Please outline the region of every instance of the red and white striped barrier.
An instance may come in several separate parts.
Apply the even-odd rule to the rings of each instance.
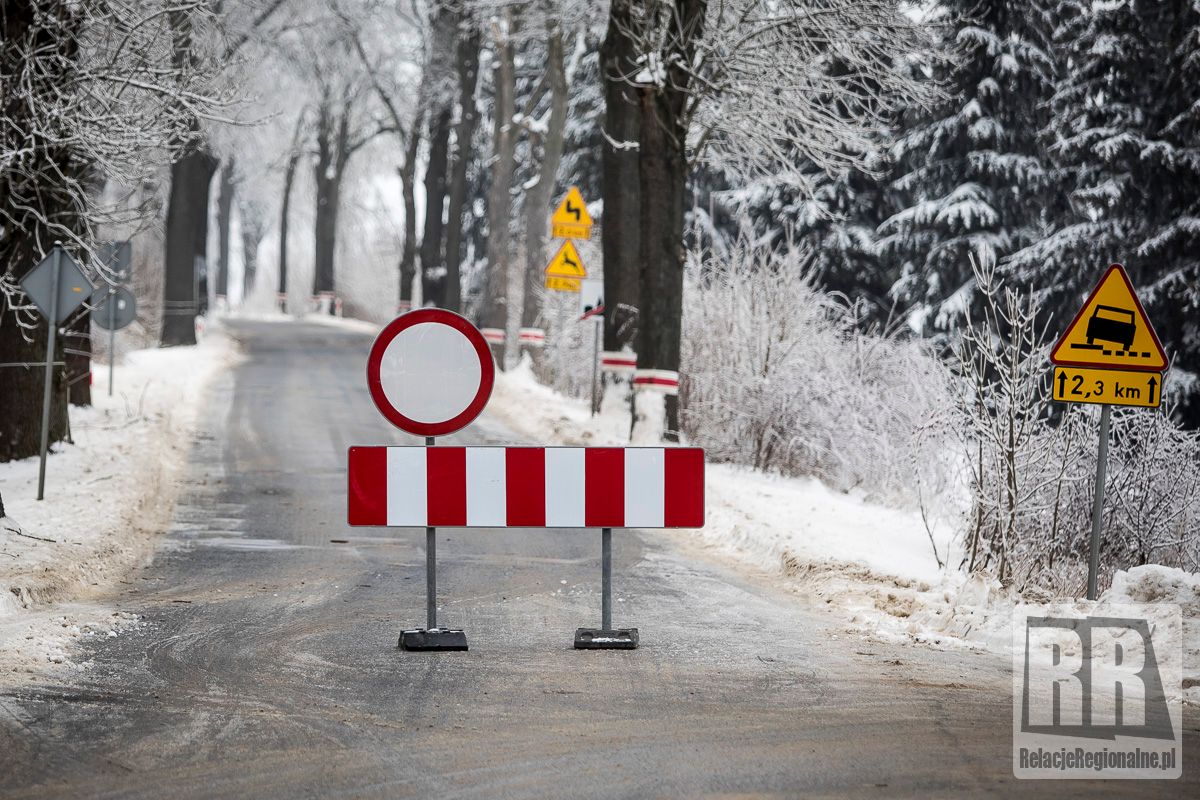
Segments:
[[[504,344],[506,337],[505,329],[494,328],[480,328],[480,332],[488,343],[495,345]]]
[[[520,328],[518,339],[519,343],[532,347],[542,347],[545,343],[545,330],[538,328]]]
[[[701,448],[435,447],[350,447],[349,452],[348,521],[350,525],[415,527],[436,526],[568,528],[601,527],[688,528],[704,526],[704,454]]]
[[[648,369],[639,369],[634,372],[633,385],[635,389],[643,389],[660,392],[669,395],[677,395],[679,387],[679,376],[678,372],[668,370]]]
[[[600,369],[604,372],[619,374],[631,374],[635,372],[637,357],[636,353],[612,351],[602,351]]]

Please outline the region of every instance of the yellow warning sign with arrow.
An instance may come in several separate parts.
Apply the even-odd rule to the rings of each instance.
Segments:
[[[1148,372],[1161,372],[1168,366],[1165,353],[1123,267],[1114,263],[1105,273],[1051,352],[1051,361],[1057,366],[1096,367]]]
[[[587,271],[573,242],[568,239],[560,248],[545,269],[545,275],[550,276],[578,279],[587,277]]]
[[[553,237],[571,239],[589,239],[593,223],[579,189],[575,186],[571,186],[567,193],[553,214],[551,220]]]

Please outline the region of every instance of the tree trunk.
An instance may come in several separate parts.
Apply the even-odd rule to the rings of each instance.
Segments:
[[[613,0],[606,36],[600,48],[601,70],[605,94],[604,142],[602,152],[603,211],[601,233],[605,306],[608,310],[604,320],[604,349],[617,351],[629,338],[636,323],[620,310],[622,306],[636,309],[640,307],[640,186],[638,144],[641,134],[641,114],[637,92],[628,82],[638,70],[636,44],[629,32],[635,24],[632,0]]]
[[[417,250],[415,188],[415,171],[420,140],[421,120],[419,116],[413,121],[405,151],[405,160],[399,171],[405,214],[405,236],[399,269],[400,276],[399,298],[404,309],[411,308],[414,281],[416,274],[416,258]]]
[[[164,300],[160,345],[165,346],[195,344],[195,318],[207,307],[207,284],[197,267],[205,264],[210,184],[218,163],[204,143],[197,118],[190,115],[188,130],[182,141],[182,154],[171,166],[171,185],[168,203],[164,265]],[[195,60],[192,48],[192,23],[190,6],[171,9],[168,16],[172,32],[174,65],[181,70],[192,69]]]
[[[258,249],[264,234],[264,224],[257,207],[247,203],[241,203],[239,207],[240,230],[242,243],[243,263],[243,286],[242,301],[244,305],[249,298],[254,288],[257,270]]]
[[[449,107],[436,105],[436,99],[429,118],[430,153],[426,168],[424,185],[426,199],[424,229],[421,244],[421,265],[423,292],[423,299],[440,306],[444,301],[445,276],[443,272],[443,219],[446,196],[449,141],[451,111]]]
[[[317,141],[317,159],[314,170],[316,189],[316,201],[314,233],[315,264],[313,294],[334,291],[334,263],[336,243],[338,200],[338,184],[336,147],[334,126],[336,122],[328,93],[323,96],[318,118]]]
[[[645,199],[641,212],[640,251],[641,299],[638,353],[638,367],[679,371],[684,267],[683,243],[686,183],[687,175],[685,110],[688,98],[689,72],[676,66],[694,62],[695,44],[702,34],[705,0],[675,0],[673,30],[687,32],[687,38],[673,42],[662,60],[668,66],[668,77],[662,87],[640,87],[642,116],[639,158],[641,197]],[[666,396],[666,429],[663,436],[670,441],[678,441],[678,395]]]
[[[278,280],[277,292],[282,295],[286,295],[288,291],[288,250],[289,216],[291,197],[296,170],[300,159],[300,153],[297,148],[290,155],[285,169],[280,216],[280,240]]]
[[[197,258],[203,259],[206,253],[207,226],[210,182],[217,168],[217,161],[202,144],[198,143],[186,151],[171,166],[171,184],[166,223],[165,262],[163,318],[160,342],[162,346],[188,345],[195,344],[195,319],[205,306],[199,294],[200,280],[197,270]],[[193,133],[198,135],[198,126],[193,125]]]
[[[13,321],[13,314],[0,293],[0,363],[28,363],[30,367],[0,367],[0,462],[35,456],[40,452],[40,443],[44,372],[48,329],[44,318],[39,315],[37,327],[26,332],[31,341],[25,341],[21,330]],[[64,439],[67,426],[67,409],[63,389],[63,369],[57,366],[54,370],[51,408],[50,443]],[[63,337],[57,337],[55,361],[63,361]]]
[[[526,256],[521,323],[524,327],[534,327],[541,313],[538,299],[547,257],[547,244],[551,206],[559,164],[562,158],[569,89],[564,66],[562,31],[554,21],[550,21],[547,39],[547,61],[546,66],[550,91],[550,113],[545,134],[541,136],[543,151],[542,161],[536,183],[526,192]]]
[[[43,135],[34,106],[51,98],[75,71],[80,17],[62,6],[58,17],[30,3],[6,3],[0,14],[0,76],[0,115],[6,152],[21,152],[20,158],[0,163],[0,203],[5,221],[0,225],[0,277],[15,284],[47,254],[49,243],[81,228],[69,182],[77,176],[69,149],[54,138]],[[41,313],[19,312],[9,305],[10,296],[16,307],[31,303],[21,292],[0,291],[0,366],[0,407],[0,462],[37,455],[40,449],[41,419],[48,325]],[[64,438],[67,421],[61,368],[54,368],[49,441],[56,442]],[[59,336],[54,361],[62,361],[62,340]],[[36,77],[30,82],[15,78],[25,73]],[[24,330],[21,323],[34,326]]]
[[[64,346],[65,377],[69,387],[68,392],[70,405],[91,406],[90,362],[92,349],[91,344],[91,319],[89,311],[79,311],[69,327],[65,330],[63,340]],[[67,349],[78,352],[65,352]]]
[[[514,168],[516,133],[512,120],[515,109],[515,57],[513,39],[515,21],[512,10],[506,7],[502,14],[503,28],[496,28],[494,87],[494,141],[495,157],[491,184],[488,197],[488,262],[484,303],[481,315],[483,326],[506,330],[508,313],[508,278],[510,251],[511,190]],[[498,363],[503,369],[508,341],[500,349]]]
[[[446,250],[445,254],[446,276],[443,307],[456,312],[461,311],[461,270],[463,218],[467,210],[467,174],[473,155],[473,138],[479,117],[475,96],[478,79],[478,66],[480,43],[480,32],[473,22],[467,21],[468,29],[461,34],[457,46],[457,70],[459,81],[460,120],[455,129],[456,150],[450,181],[446,231]]]
[[[215,266],[216,280],[216,296],[228,299],[228,280],[232,211],[236,189],[234,181],[235,162],[231,157],[221,168],[219,182],[219,194],[217,202],[218,246],[217,262]]]

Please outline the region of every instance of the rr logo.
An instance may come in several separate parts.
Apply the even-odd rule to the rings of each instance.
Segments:
[[[1147,620],[1109,617],[1028,617],[1026,621],[1025,675],[1020,729],[1024,732],[1113,740],[1119,735],[1171,740],[1175,737]],[[1031,695],[1049,697],[1050,703],[1031,701]]]
[[[1013,742],[1014,774],[1020,778],[1178,778],[1181,774],[1182,726],[1182,617],[1178,604],[1060,604],[1021,608],[1013,616]]]

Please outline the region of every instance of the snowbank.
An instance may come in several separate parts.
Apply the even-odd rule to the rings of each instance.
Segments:
[[[940,646],[1011,652],[1013,614],[1023,602],[993,580],[978,576],[968,577],[955,568],[963,557],[955,538],[955,523],[871,503],[860,494],[836,492],[815,478],[786,478],[728,464],[710,464],[707,469],[707,519],[705,528],[680,535],[756,569],[782,577],[786,588],[844,614],[848,625],[882,639],[900,639]],[[607,398],[601,414],[591,417],[586,402],[570,399],[537,382],[527,362],[498,377],[488,411],[529,441],[573,445],[629,445],[629,403],[617,397]],[[1178,603],[1183,610],[1185,694],[1190,702],[1200,702],[1200,576],[1168,567],[1148,566],[1117,573],[1102,603]]]
[[[230,340],[212,328],[200,346],[132,351],[116,368],[114,397],[108,397],[108,367],[94,363],[93,407],[70,409],[70,421],[74,444],[54,444],[47,462],[45,501],[36,501],[39,458],[0,464],[0,488],[8,516],[0,521],[0,680],[14,672],[26,672],[46,663],[69,663],[65,644],[78,636],[105,635],[139,623],[133,617],[81,603],[95,588],[114,583],[134,564],[150,554],[154,539],[170,518],[178,480],[210,379],[236,360]]]

